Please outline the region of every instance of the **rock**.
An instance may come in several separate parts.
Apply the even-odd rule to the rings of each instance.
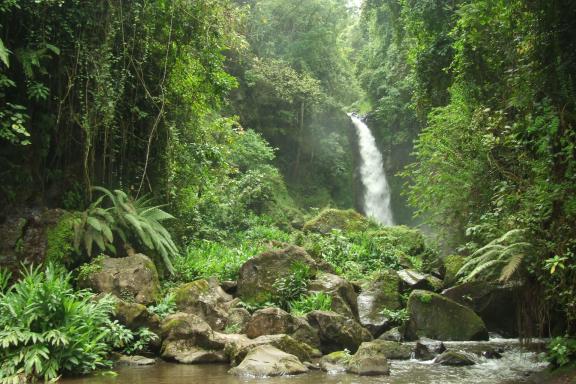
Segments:
[[[141,304],[147,305],[156,302],[160,295],[160,284],[157,271],[153,262],[146,256],[142,254],[136,254],[132,256],[121,258],[114,258],[106,257],[100,260],[96,259],[94,271],[79,280],[79,284],[81,288],[90,288],[96,293],[110,293],[126,301],[132,301]]]
[[[399,288],[400,279],[393,270],[382,271],[374,280],[367,283],[365,288],[357,298],[359,318],[360,323],[370,331],[374,336],[378,336],[385,328],[388,324],[388,318],[380,312],[384,309],[396,310],[401,308]]]
[[[152,365],[156,363],[155,359],[145,357],[136,355],[132,356],[123,355],[119,355],[117,358],[116,363],[118,365],[141,366],[148,365]]]
[[[380,340],[393,341],[397,342],[401,342],[403,338],[402,339],[402,334],[399,328],[395,327],[385,332],[377,338]]]
[[[423,360],[429,360],[433,359],[437,356],[446,351],[445,345],[440,341],[425,338],[421,338],[416,344],[414,350],[414,355],[416,359]]]
[[[403,291],[409,291],[418,289],[422,290],[433,291],[437,291],[441,290],[443,284],[441,280],[431,275],[422,273],[414,270],[408,269],[404,269],[396,272],[400,279],[401,289]]]
[[[302,363],[310,370],[319,370],[321,369],[318,363],[314,363],[307,361],[306,361]]]
[[[348,362],[352,356],[346,351],[336,351],[322,357],[319,363],[321,371],[322,370],[329,373],[337,373],[346,371]]]
[[[389,346],[385,344],[392,342],[381,341],[373,342],[362,343],[357,352],[350,359],[347,364],[347,371],[353,373],[363,376],[390,375],[390,369],[386,353],[390,351]]]
[[[448,350],[436,357],[433,361],[434,364],[438,364],[452,366],[465,366],[477,364],[474,355],[465,352]]]
[[[467,306],[474,310],[484,321],[489,332],[494,332],[502,335],[506,337],[518,337],[517,316],[517,312],[519,303],[514,291],[519,288],[513,284],[501,285],[479,281],[465,283],[452,287],[443,291],[442,295],[459,303]]]
[[[8,206],[0,208],[0,266],[16,272],[20,270],[21,264],[31,264],[38,265],[46,261],[53,261],[68,265],[73,253],[73,242],[74,234],[72,224],[69,220],[73,215],[61,209],[17,209]]]
[[[140,328],[145,327],[158,334],[160,333],[160,326],[161,320],[159,316],[148,311],[147,307],[142,304],[134,303],[130,303],[118,298],[115,298],[116,305],[114,318],[131,330],[137,330]]]
[[[315,217],[304,224],[303,229],[305,231],[315,232],[325,234],[329,233],[335,229],[341,230],[345,232],[352,231],[360,231],[368,229],[372,226],[368,219],[359,213],[351,209],[347,210],[329,209],[325,209]]]
[[[236,294],[237,287],[237,283],[236,281],[228,280],[226,281],[222,281],[220,284],[221,288],[228,294],[232,295]]]
[[[241,333],[244,329],[251,318],[250,312],[244,308],[233,308],[228,312],[228,316],[225,331],[228,333]]]
[[[332,303],[331,310],[348,317],[358,318],[357,295],[352,284],[339,276],[329,273],[319,273],[315,279],[309,282],[308,287],[309,292],[324,292],[332,297]]]
[[[224,352],[225,344],[223,341],[218,339],[207,322],[195,315],[186,313],[179,312],[174,314],[167,316],[161,324],[161,335],[164,340],[162,345],[161,356],[165,359],[187,364],[198,363],[227,362],[228,358]]]
[[[256,311],[246,325],[244,331],[249,338],[255,338],[264,335],[283,334],[287,334],[295,339],[306,343],[316,348],[320,347],[320,340],[317,332],[305,319],[296,317],[280,308],[266,308]]]
[[[251,303],[259,303],[267,301],[275,292],[273,285],[278,278],[285,278],[292,274],[293,265],[299,263],[303,264],[309,267],[312,273],[316,273],[316,263],[302,248],[295,246],[289,246],[280,250],[274,250],[262,253],[250,259],[244,263],[240,269],[239,274],[237,292],[244,302]]]
[[[301,363],[296,356],[289,354],[269,345],[262,345],[251,350],[241,363],[237,366],[229,370],[229,373],[239,376],[260,377],[268,377],[300,374],[308,372],[308,368]]]
[[[365,354],[369,353],[371,355],[382,355],[391,360],[406,360],[411,358],[412,350],[410,346],[402,344],[398,342],[381,340],[374,340],[369,342],[363,342],[358,350]]]
[[[225,341],[225,351],[229,359],[232,366],[239,364],[250,351],[257,347],[265,345],[270,345],[285,352],[296,356],[302,361],[310,361],[312,358],[321,356],[320,351],[311,347],[307,344],[296,340],[290,336],[281,334],[283,335],[266,335],[253,339],[249,339],[245,336],[241,337],[237,335],[228,335],[237,337]]]
[[[457,282],[457,278],[456,276],[461,267],[463,266],[466,261],[466,257],[459,255],[447,255],[442,260],[442,265],[441,270],[444,276],[443,283],[444,286],[451,286]]]
[[[175,303],[178,310],[183,312],[195,314],[205,320],[215,330],[223,330],[227,323],[229,305],[233,298],[222,289],[216,279],[201,279],[182,285],[175,290]]]
[[[355,352],[362,342],[372,340],[371,334],[357,322],[354,319],[348,318],[334,312],[328,311],[320,311],[316,310],[308,313],[307,317],[309,324],[317,330],[320,338],[322,353],[328,353],[345,349]]]
[[[438,340],[488,340],[488,333],[482,319],[467,307],[457,303],[445,297],[435,293],[421,290],[415,290],[410,294],[407,305],[409,320],[406,325],[405,336],[407,340],[414,340],[422,337],[426,337]]]

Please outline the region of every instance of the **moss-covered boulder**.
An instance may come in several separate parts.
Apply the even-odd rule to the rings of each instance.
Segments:
[[[362,343],[355,354],[350,359],[347,364],[347,372],[354,373],[363,376],[390,375],[390,368],[386,354],[389,348],[379,344],[390,343],[381,341],[374,343],[375,342]]]
[[[317,330],[320,338],[322,353],[329,353],[345,349],[355,352],[362,342],[373,340],[369,331],[363,327],[355,320],[330,311],[320,311],[316,310],[308,313],[307,317],[309,324]]]
[[[241,297],[243,301],[250,303],[261,303],[269,300],[275,293],[274,283],[280,278],[286,278],[292,275],[295,265],[304,265],[309,268],[311,274],[315,274],[316,270],[316,263],[304,249],[297,246],[291,245],[283,249],[269,251],[260,254],[250,259],[244,263],[240,269],[237,288],[237,294]]]
[[[400,279],[400,287],[403,292],[419,289],[420,290],[425,290],[437,292],[441,290],[443,285],[443,281],[429,274],[423,273],[415,270],[409,269],[397,270],[397,274]]]
[[[255,312],[244,328],[244,333],[250,338],[254,338],[265,335],[282,334],[287,334],[295,339],[306,343],[315,348],[319,348],[320,342],[317,331],[309,325],[305,318],[300,318],[278,308],[265,308]]]
[[[228,313],[229,307],[233,298],[222,289],[216,279],[201,279],[183,285],[177,288],[174,294],[176,307],[179,311],[194,314],[202,318],[215,330],[220,330],[224,329],[227,323]]]
[[[488,333],[486,327],[482,319],[473,311],[469,308],[438,294],[432,292],[420,290],[415,290],[410,294],[407,305],[409,320],[406,325],[405,338],[409,340],[415,340],[421,337],[426,337],[438,340],[488,340]]]
[[[388,324],[389,319],[381,311],[385,309],[396,310],[401,309],[400,294],[399,288],[400,286],[400,279],[395,271],[387,270],[380,273],[372,280],[365,283],[362,291],[357,299],[359,318],[360,323],[370,331],[375,336],[379,336]]]
[[[132,256],[121,258],[116,258],[106,257],[95,260],[88,273],[79,277],[79,285],[83,288],[89,288],[98,293],[109,293],[127,301],[147,305],[156,302],[160,296],[160,284],[157,271],[155,266],[151,259],[142,254],[136,254]]]
[[[322,292],[331,296],[332,298],[331,310],[348,317],[358,318],[357,295],[354,288],[351,283],[337,275],[329,273],[321,272],[308,285],[309,292]]]
[[[466,260],[465,256],[457,255],[447,255],[442,260],[442,266],[441,271],[444,276],[443,282],[445,287],[449,287],[457,282],[457,274],[461,267],[465,264]]]
[[[347,368],[347,364],[352,356],[350,355],[348,351],[336,351],[326,355],[321,358],[319,363],[320,369],[326,372],[330,373],[334,373],[345,372]]]
[[[464,283],[450,288],[443,291],[442,295],[461,304],[465,305],[471,308],[482,318],[486,325],[488,331],[497,333],[506,337],[518,337],[517,312],[519,305],[518,296],[515,291],[520,287],[513,284],[499,284],[480,281]]]
[[[393,341],[388,341],[376,339],[372,341],[362,343],[357,353],[362,351],[362,353],[366,353],[370,352],[371,355],[382,355],[391,360],[406,360],[411,358],[412,348],[408,345]]]
[[[237,366],[230,369],[229,373],[239,376],[256,377],[268,377],[300,374],[308,372],[308,368],[295,356],[282,351],[270,345],[263,345],[257,347],[250,351],[243,361]]]
[[[159,316],[150,312],[144,304],[132,303],[116,298],[115,318],[117,320],[122,324],[133,330],[137,330],[140,328],[145,327],[158,334],[160,331],[160,326],[161,320]]]
[[[168,316],[164,320],[161,325],[161,335],[163,339],[161,353],[161,357],[166,360],[189,364],[227,362],[228,358],[224,352],[225,342],[219,339],[212,330],[208,323],[199,317],[192,314],[179,312]]]
[[[347,210],[329,209],[325,209],[316,216],[304,224],[303,230],[325,234],[329,233],[335,229],[341,230],[345,232],[356,231],[364,231],[371,227],[376,227],[366,217],[351,209]]]
[[[216,334],[217,338],[225,343],[225,352],[232,366],[238,365],[246,356],[250,351],[257,347],[265,345],[269,345],[287,353],[297,356],[302,361],[310,361],[312,358],[321,356],[320,351],[311,347],[306,343],[296,340],[288,335],[282,334],[261,336],[254,339],[250,339],[243,335],[229,335],[225,336]]]

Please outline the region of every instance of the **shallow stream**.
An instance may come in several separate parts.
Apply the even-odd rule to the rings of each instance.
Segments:
[[[117,368],[118,376],[94,376],[79,378],[67,378],[61,383],[70,384],[173,384],[237,384],[241,383],[268,384],[370,384],[374,383],[409,384],[517,384],[526,382],[527,375],[544,369],[547,365],[536,352],[520,352],[517,348],[503,353],[501,359],[487,359],[481,358],[477,365],[466,367],[453,367],[434,365],[430,362],[413,360],[401,361],[391,361],[391,376],[363,377],[342,373],[329,374],[319,371],[311,371],[310,373],[298,376],[260,379],[236,377],[228,374],[229,365],[188,365],[159,362],[155,365],[143,367],[121,367]]]

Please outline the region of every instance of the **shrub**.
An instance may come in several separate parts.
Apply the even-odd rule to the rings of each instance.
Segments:
[[[300,297],[300,298],[290,302],[289,306],[292,313],[298,316],[302,316],[312,311],[317,310],[322,310],[327,311],[331,310],[332,304],[332,297],[324,292],[315,292],[308,295]]]
[[[576,339],[565,337],[555,337],[551,342],[548,347],[547,356],[548,359],[554,366],[559,367],[566,365],[572,361],[576,360]]]
[[[87,373],[93,370],[110,365],[107,356],[116,340],[112,332],[109,317],[116,305],[108,296],[96,302],[93,295],[87,291],[74,291],[70,283],[70,275],[64,273],[49,263],[44,270],[32,267],[23,271],[21,279],[0,296],[0,383],[17,383],[22,381],[39,379],[50,380],[66,373]]]
[[[101,187],[93,187],[102,194],[82,215],[75,220],[74,228],[75,232],[75,247],[78,251],[82,242],[86,252],[90,257],[94,244],[102,251],[108,251],[116,254],[117,250],[114,240],[114,234],[118,235],[125,247],[130,248],[135,245],[157,252],[161,257],[168,271],[173,275],[174,271],[171,260],[179,252],[169,233],[160,222],[169,219],[173,219],[173,216],[164,211],[158,206],[152,206],[150,200],[145,198],[133,199],[123,192],[119,190],[110,191]],[[107,208],[102,208],[103,200],[107,197],[111,205]]]
[[[407,309],[392,310],[385,308],[379,312],[386,317],[388,318],[389,323],[396,326],[400,326],[404,324],[405,322],[409,320],[409,315],[407,311]]]
[[[272,301],[284,310],[290,310],[290,306],[291,302],[298,300],[306,293],[309,281],[313,276],[309,266],[299,262],[295,262],[291,268],[291,272],[289,276],[276,279],[273,285],[274,290],[274,294],[272,298]]]
[[[176,310],[175,296],[173,292],[167,294],[155,305],[148,307],[148,311],[159,316],[162,319],[171,314],[175,312]]]
[[[68,213],[63,215],[63,216],[53,228],[48,229],[46,237],[47,241],[46,246],[46,259],[48,262],[52,262],[69,266],[75,261],[74,258],[76,251],[74,247],[75,232],[74,231],[74,223],[78,218],[77,214]]]

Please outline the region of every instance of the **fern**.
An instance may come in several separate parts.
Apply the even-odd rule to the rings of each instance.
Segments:
[[[82,242],[87,253],[91,256],[94,245],[101,251],[108,251],[116,255],[114,234],[118,235],[125,247],[130,248],[134,245],[139,245],[156,252],[162,259],[168,271],[173,275],[174,271],[171,260],[178,253],[178,249],[170,234],[161,223],[174,217],[161,209],[162,206],[151,206],[151,200],[144,197],[133,199],[124,192],[120,190],[111,191],[102,187],[92,187],[97,191],[103,193],[84,213],[75,225],[75,246],[78,250]],[[111,205],[107,208],[101,207],[106,199]]]
[[[519,272],[525,257],[532,247],[530,243],[522,240],[525,235],[525,230],[521,229],[514,229],[507,232],[500,237],[490,242],[473,253],[468,261],[462,266],[457,275],[464,282],[480,279],[488,280],[493,279],[497,279],[502,282],[508,281]]]

